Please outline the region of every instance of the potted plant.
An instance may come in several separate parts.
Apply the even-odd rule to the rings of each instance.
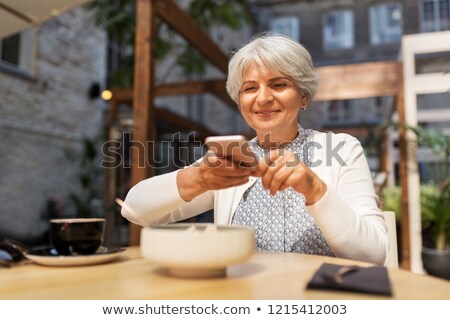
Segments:
[[[424,267],[428,274],[450,279],[450,195],[450,179],[438,186],[431,182],[420,186],[420,196],[422,219],[422,229],[423,239],[422,258]],[[397,228],[401,228],[400,219],[400,208],[401,192],[400,187],[396,186],[384,188],[381,195],[382,202],[381,206],[383,210],[392,211],[396,212],[397,224]],[[401,239],[398,239],[398,250],[401,251]],[[396,234],[401,234],[398,229]]]
[[[422,259],[425,270],[430,274],[445,278],[450,280],[450,188],[449,169],[448,163],[450,155],[450,135],[438,130],[421,127],[411,128],[417,134],[420,145],[426,146],[432,149],[435,154],[441,159],[440,164],[442,174],[442,178],[438,184],[428,190],[426,189],[421,201],[422,217],[423,240]]]
[[[438,186],[434,186],[425,192],[425,197],[421,198],[423,239],[422,258],[424,268],[429,274],[441,277],[450,280],[450,179],[447,179]]]

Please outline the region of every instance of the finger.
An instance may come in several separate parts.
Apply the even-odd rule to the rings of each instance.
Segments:
[[[260,162],[258,165],[253,168],[251,175],[257,177],[261,177],[264,173],[266,169]]]
[[[269,168],[273,166],[275,161],[278,161],[279,158],[284,158],[286,157],[293,160],[298,162],[298,161],[294,153],[288,150],[284,149],[274,149],[269,152],[265,154],[265,155],[258,164],[256,172],[259,176],[262,176],[268,169]]]
[[[271,184],[272,180],[279,170],[286,166],[285,165],[287,159],[285,158],[279,158],[270,165],[261,178],[263,187],[268,190]]]
[[[271,166],[274,161],[277,161],[275,160],[281,156],[279,155],[283,155],[286,150],[282,149],[274,149],[272,150],[271,150],[267,153],[264,156],[261,160],[267,166]]]
[[[304,165],[302,163],[295,154],[294,155],[293,153],[289,155],[289,159],[286,162],[286,166],[289,167],[296,167],[300,164]]]
[[[233,162],[224,158],[219,158],[211,155],[208,159],[205,159],[203,168],[201,169],[210,171],[214,174],[220,176],[249,176],[252,172],[250,168],[241,167],[237,165]]]
[[[304,171],[300,169],[296,169],[298,170],[293,171],[291,175],[289,175],[283,183],[282,187],[286,186],[286,188],[291,187],[293,187],[296,191],[300,193],[304,193],[307,187],[308,188],[312,188],[312,187],[309,182],[308,182]]]
[[[226,163],[222,166],[217,168],[210,169],[215,174],[220,176],[235,177],[248,177],[250,176],[252,172],[250,169],[246,168],[242,168],[234,164],[230,164]]]
[[[305,168],[307,168],[297,157],[293,157],[295,158],[287,161],[286,162],[286,168],[292,168],[291,173],[281,184],[278,188],[278,191],[283,191],[290,187],[292,187],[302,183],[304,179],[305,173]]]
[[[204,156],[202,160],[202,162],[206,167],[211,168],[215,168],[219,167],[224,164],[225,159],[223,158],[218,157],[215,153],[208,151]]]
[[[283,182],[279,188],[280,193],[281,192],[284,191],[291,186],[287,183],[287,180],[283,181]]]
[[[272,150],[265,154],[260,160],[257,165],[254,169],[254,176],[259,177],[263,176],[266,171],[275,160],[278,156],[278,150]]]
[[[281,188],[282,185],[293,172],[296,169],[285,167],[287,166],[283,166],[283,167],[279,169],[273,177],[270,183],[269,189],[271,195],[275,195],[278,191],[282,191]]]

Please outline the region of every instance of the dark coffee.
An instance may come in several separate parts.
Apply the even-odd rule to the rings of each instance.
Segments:
[[[95,253],[100,246],[103,240],[104,229],[105,223],[105,219],[95,218],[90,219],[58,219],[50,220],[50,239],[53,246],[59,254],[63,255],[80,254],[86,255]]]

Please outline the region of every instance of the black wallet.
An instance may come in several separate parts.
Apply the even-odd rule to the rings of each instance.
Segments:
[[[332,290],[365,293],[380,295],[391,296],[392,292],[391,286],[386,268],[377,266],[371,267],[347,266],[338,265],[334,264],[324,263],[316,272],[308,283],[307,288],[308,289]]]

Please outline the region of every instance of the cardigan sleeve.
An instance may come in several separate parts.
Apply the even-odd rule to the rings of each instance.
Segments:
[[[212,191],[206,192],[198,196],[189,202],[184,201],[178,192],[177,179],[178,170],[173,172],[153,177],[142,181],[135,185],[128,193],[125,199],[125,203],[133,209],[134,213],[122,208],[122,216],[134,223],[143,226],[148,226],[154,224],[169,223],[189,218],[213,208],[214,196]]]
[[[343,143],[339,153],[340,159],[334,159],[330,166],[323,171],[333,175],[332,183],[327,183],[327,190],[324,196],[316,203],[307,208],[315,219],[333,252],[339,257],[370,262],[383,265],[387,262],[388,241],[387,230],[383,216],[377,204],[378,198],[375,193],[369,167],[362,148],[358,140],[348,135],[333,135],[345,138],[336,140]]]

